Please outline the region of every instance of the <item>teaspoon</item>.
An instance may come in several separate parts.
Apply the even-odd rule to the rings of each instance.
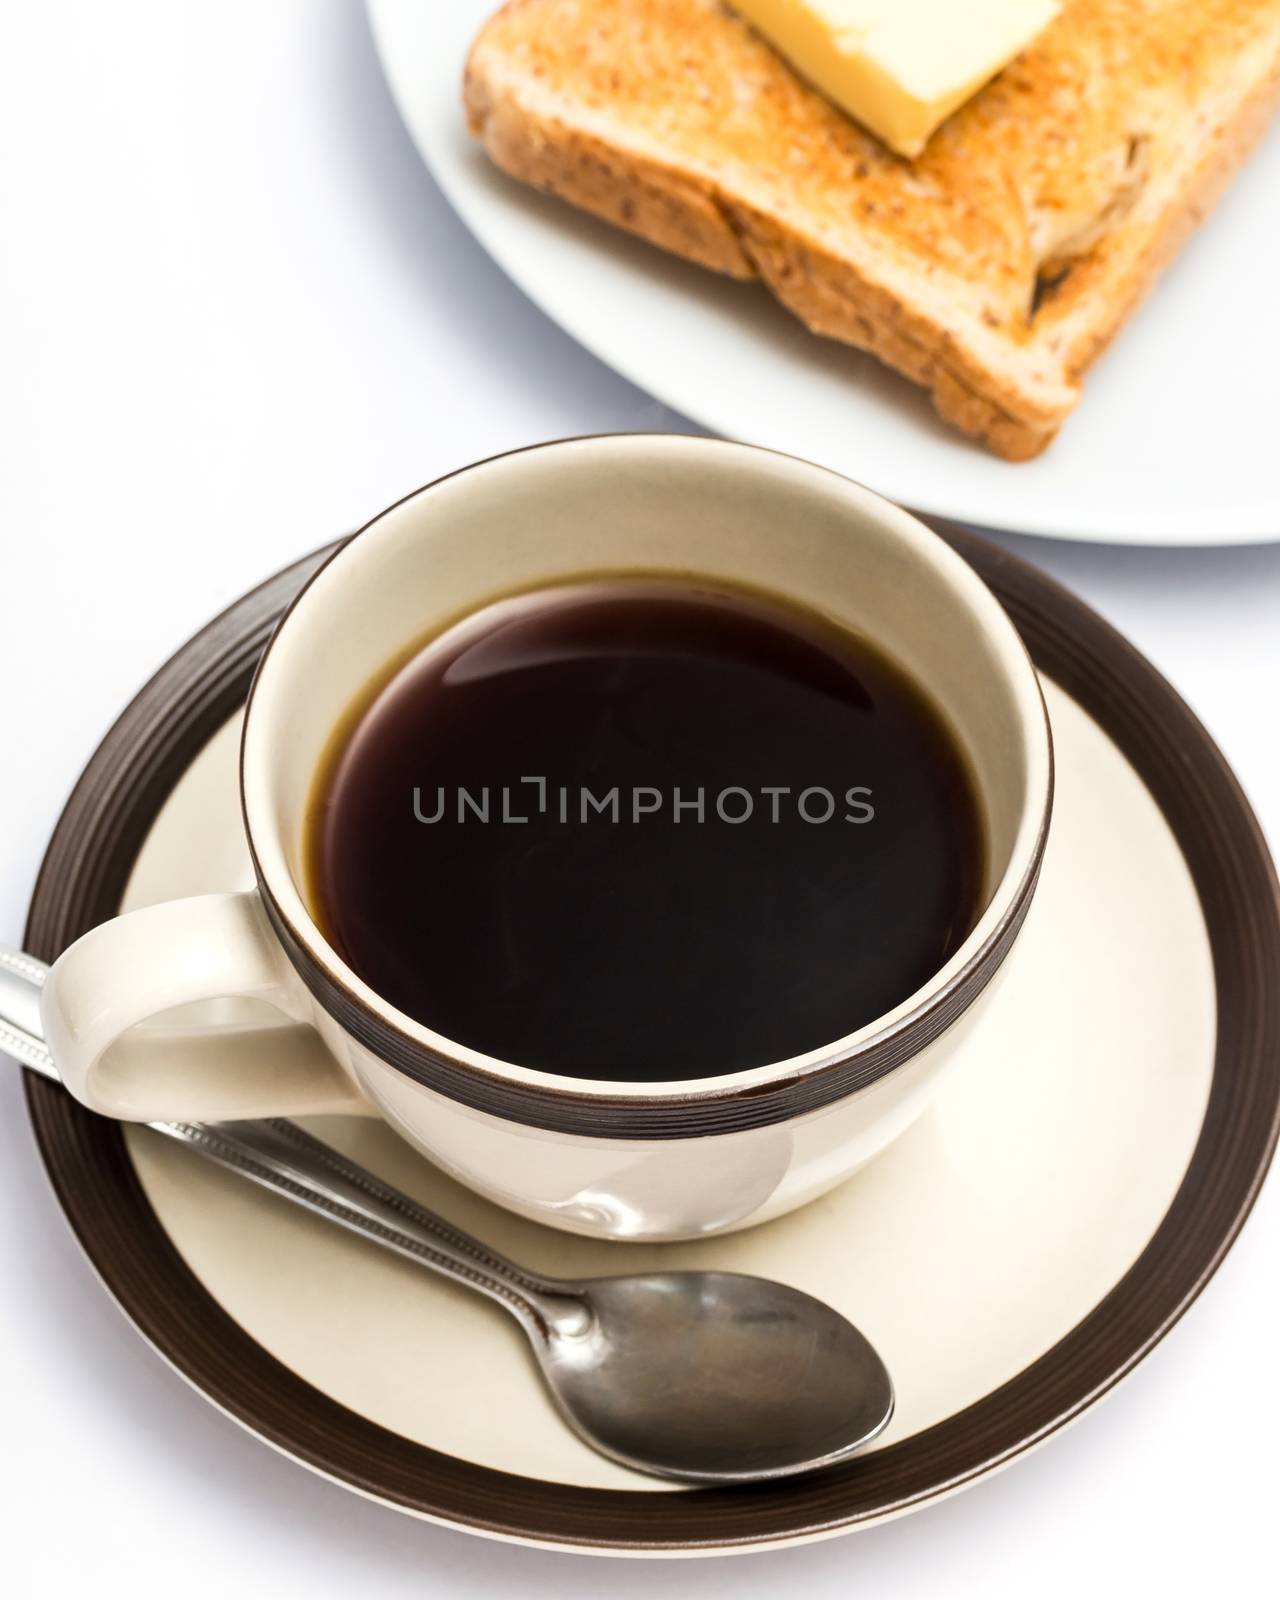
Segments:
[[[801,1291],[763,1278],[718,1271],[650,1272],[563,1282],[526,1270],[459,1230],[284,1118],[216,1124],[154,1123],[150,1127],[291,1201],[502,1305],[522,1325],[552,1397],[568,1425],[596,1451],[636,1470],[699,1484],[730,1484],[782,1477],[841,1462],[876,1437],[892,1416],[894,1400],[890,1375],[869,1340],[833,1309]],[[31,956],[0,948],[0,1047],[37,1072],[57,1082],[58,1072],[42,1039],[38,1000],[47,967]]]

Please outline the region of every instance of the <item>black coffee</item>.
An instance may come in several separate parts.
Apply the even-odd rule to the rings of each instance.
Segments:
[[[350,965],[391,1004],[449,1038],[506,1061],[570,1076],[637,1081],[688,1079],[752,1068],[826,1045],[891,1009],[933,975],[971,929],[979,909],[983,856],[977,809],[965,765],[930,703],[881,655],[810,614],[770,599],[669,581],[592,580],[495,604],[427,645],[367,701],[318,780],[309,848],[313,899],[322,928]]]

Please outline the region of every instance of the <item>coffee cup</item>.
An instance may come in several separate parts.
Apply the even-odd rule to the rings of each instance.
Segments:
[[[329,1114],[379,1115],[428,1158],[470,1188],[534,1220],[597,1237],[651,1240],[693,1238],[765,1221],[816,1197],[876,1155],[913,1122],[999,990],[997,979],[1034,896],[1052,805],[1052,743],[1036,673],[1009,618],[964,560],[908,513],[832,472],[760,448],[678,436],[618,436],[565,441],[500,456],[438,480],[384,511],[338,550],[295,599],[268,643],[248,699],[241,751],[241,811],[257,887],[142,908],[95,928],[60,956],[42,994],[44,1032],[67,1088],[93,1110],[130,1121],[200,1121]],[[985,843],[981,899],[972,928],[936,972],[899,1003],[851,1033],[784,1060],[717,1075],[639,1082],[570,1077],[486,1055],[396,1008],[356,972],[326,935],[307,891],[306,836],[315,776],[353,703],[394,657],[501,597],[594,576],[637,574],[703,579],[776,596],[870,642],[930,695],[972,772]],[[250,1021],[206,1027],[166,1022],[175,1007],[227,997],[265,1001]]]

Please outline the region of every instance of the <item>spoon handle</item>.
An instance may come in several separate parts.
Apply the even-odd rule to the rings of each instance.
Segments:
[[[150,1129],[187,1145],[208,1159],[337,1224],[506,1306],[531,1333],[546,1335],[550,1324],[582,1318],[582,1306],[568,1287],[527,1272],[284,1118],[212,1124],[150,1123]],[[48,967],[29,955],[0,947],[0,1047],[46,1078],[59,1082],[56,1066],[40,1035],[38,996]]]

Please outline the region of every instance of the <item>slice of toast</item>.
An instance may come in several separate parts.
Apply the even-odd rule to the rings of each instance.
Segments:
[[[676,253],[740,279],[758,278],[813,331],[864,348],[928,389],[940,414],[1008,460],[1031,458],[1047,445],[1079,398],[1082,377],[1263,131],[1280,95],[1280,0],[1072,0],[1038,40],[940,128],[917,161],[903,161],[799,78],[773,49],[718,0],[511,0],[481,31],[466,67],[465,98],[469,123],[499,167]]]

